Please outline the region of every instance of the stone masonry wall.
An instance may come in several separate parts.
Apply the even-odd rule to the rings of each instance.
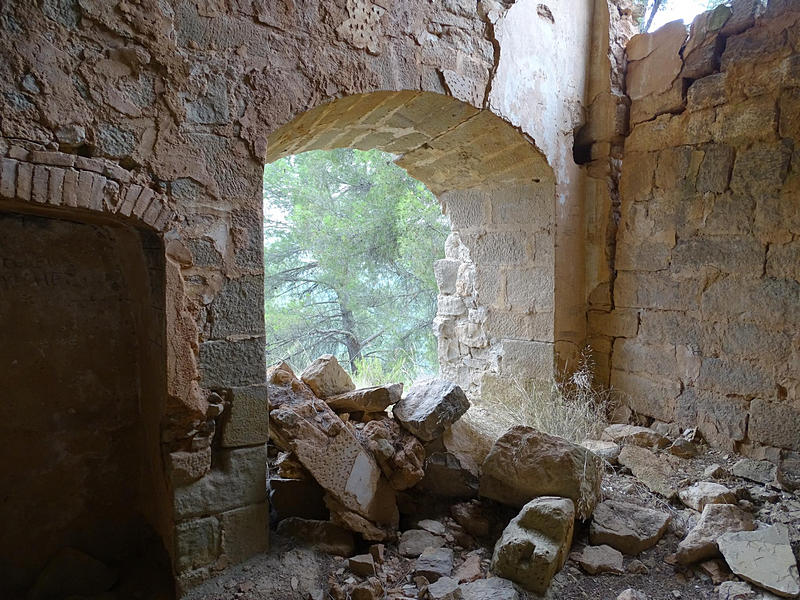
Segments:
[[[555,272],[553,294],[582,304],[582,265],[579,191],[581,174],[571,160],[572,132],[581,122],[591,18],[590,0],[568,0],[539,11],[539,0],[520,0],[514,3],[357,0],[283,2],[259,0],[140,0],[136,2],[96,0],[0,3],[0,96],[3,172],[0,181],[0,208],[78,220],[111,219],[158,232],[165,248],[166,406],[160,433],[172,519],[164,536],[181,589],[265,547],[267,534],[264,474],[267,407],[264,360],[261,178],[270,135],[294,119],[336,99],[382,91],[423,91],[456,99],[504,122],[534,143],[553,170],[552,223],[548,224]],[[583,306],[555,318],[553,339],[582,339]],[[534,260],[531,240],[525,240],[526,261]]]
[[[595,305],[589,313],[590,337],[603,341],[610,352],[610,383],[624,394],[632,411],[659,420],[699,427],[711,444],[774,457],[776,448],[800,450],[800,156],[800,7],[796,2],[773,0],[766,7],[756,0],[735,0],[731,9],[724,6],[696,17],[688,33],[680,22],[668,24],[655,33],[635,36],[628,45],[627,93],[630,98],[630,132],[625,141],[620,183],[621,217],[617,234],[611,311]]]

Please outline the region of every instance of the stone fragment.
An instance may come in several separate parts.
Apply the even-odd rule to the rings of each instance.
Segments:
[[[459,588],[461,592],[463,600],[520,600],[520,596],[511,581],[500,577],[492,577],[485,579],[481,579],[474,582],[461,584]]]
[[[514,506],[521,506],[538,496],[555,495],[572,499],[575,503],[578,518],[586,520],[591,514],[600,497],[600,489],[603,473],[601,460],[591,452],[564,439],[546,434],[526,426],[515,426],[497,440],[483,464],[480,482],[480,495]]]
[[[396,499],[395,492],[382,478],[375,499],[375,505],[384,509],[383,516],[377,521],[372,521],[357,513],[350,510],[329,494],[325,494],[325,503],[330,512],[330,519],[334,523],[347,528],[354,532],[359,533],[367,541],[383,541],[394,537],[399,520],[399,513],[396,506]]]
[[[602,545],[598,546],[585,546],[581,552],[572,555],[573,559],[580,565],[583,570],[592,575],[608,573],[615,574],[621,574],[624,572],[623,565],[623,557],[622,553],[607,545]]]
[[[338,503],[336,512],[349,511],[376,525],[376,531],[394,527],[398,518],[394,493],[386,480],[381,477],[381,470],[371,453],[364,448],[351,430],[330,408],[325,402],[317,398],[306,384],[296,379],[288,368],[280,366],[269,370],[270,436],[279,448],[291,451],[316,480]],[[315,362],[314,372],[318,374],[331,369],[332,361]]]
[[[427,600],[461,600],[462,595],[459,589],[459,585],[456,579],[449,577],[441,577],[427,587]]]
[[[704,507],[700,519],[679,544],[675,557],[676,561],[681,564],[688,564],[720,556],[717,541],[723,533],[754,530],[755,526],[752,515],[733,504],[708,504]]]
[[[117,572],[94,558],[74,548],[65,547],[52,557],[37,578],[28,596],[31,600],[48,600],[52,598],[65,598],[71,596],[93,596],[101,594],[108,590],[116,583],[118,576]]]
[[[678,495],[683,504],[701,513],[707,504],[734,504],[736,501],[736,496],[730,489],[720,484],[704,481],[700,481],[695,483],[689,487],[679,491]]]
[[[339,364],[335,356],[328,354],[319,357],[301,373],[300,378],[313,392],[319,398],[325,398],[352,391],[356,388],[350,377]]]
[[[460,583],[471,582],[482,578],[483,574],[480,555],[476,552],[469,554],[461,565],[456,571],[454,578]]]
[[[383,588],[378,577],[370,577],[367,581],[355,586],[350,593],[350,600],[379,600],[383,594]]]
[[[797,492],[800,488],[800,452],[783,450],[777,470],[777,481],[784,490]]]
[[[732,578],[732,574],[722,558],[703,561],[699,565],[700,570],[706,574],[711,578],[713,584],[717,585]]]
[[[699,452],[697,445],[682,437],[676,439],[668,449],[669,453],[680,458],[691,458],[697,456]]]
[[[442,536],[446,534],[446,529],[444,525],[439,521],[434,520],[430,519],[424,519],[417,522],[417,527],[433,534]]]
[[[659,511],[641,507],[631,503],[614,500],[606,500],[597,506],[593,516],[589,534],[590,543],[594,545],[606,544],[628,555],[635,555],[655,545],[666,531],[670,518],[669,514]]]
[[[474,497],[478,495],[479,482],[477,476],[470,470],[464,467],[456,456],[448,452],[438,452],[430,454],[425,462],[425,475],[420,484],[420,488],[432,494],[446,497],[465,498]]]
[[[635,559],[631,560],[626,568],[626,572],[632,574],[648,574],[649,570],[647,566],[640,560]]]
[[[729,474],[727,470],[720,465],[716,463],[710,465],[704,469],[703,476],[704,478],[708,478],[721,479],[727,477]]]
[[[777,524],[766,528],[753,531],[744,531],[724,534],[718,538],[719,549],[732,571],[744,579],[780,596],[791,598],[800,596],[800,576],[798,572],[798,565],[791,548],[788,527],[783,524]]]
[[[669,440],[664,436],[649,428],[625,424],[612,424],[603,431],[602,440],[611,441],[621,445],[627,444],[649,448],[654,447],[664,448],[669,445]]]
[[[393,384],[359,389],[326,397],[325,400],[332,409],[337,412],[383,412],[391,405],[399,401],[402,395],[403,383]]]
[[[589,450],[605,461],[611,464],[616,464],[622,447],[616,443],[611,441],[586,439],[580,445]]]
[[[441,548],[445,543],[445,539],[422,529],[411,529],[402,533],[399,540],[398,551],[402,556],[413,558],[419,557],[427,548]]]
[[[362,437],[365,441],[367,447],[372,453],[385,476],[393,488],[399,491],[413,487],[424,477],[425,449],[417,438],[401,428],[394,420],[386,418],[371,421],[365,425],[362,431]]]
[[[470,405],[464,393],[460,387],[446,380],[434,378],[415,383],[409,390],[406,396],[396,403],[393,410],[394,417],[409,431],[423,441],[431,441],[440,437],[451,424],[455,422],[466,412]]]
[[[733,465],[731,469],[732,474],[739,477],[764,484],[771,484],[775,482],[777,471],[776,466],[771,462],[764,460],[755,460],[747,458],[743,458]]]
[[[632,588],[628,588],[622,592],[617,596],[616,600],[649,600],[648,596],[642,592]]]
[[[749,584],[739,581],[728,581],[720,584],[717,590],[717,600],[764,600],[753,590]]]
[[[221,442],[222,446],[231,447],[253,445],[266,442],[268,438],[268,410],[267,389],[264,384],[245,387],[238,387],[231,390],[228,396],[230,408],[223,413]]]
[[[414,571],[416,575],[425,577],[431,583],[435,582],[442,577],[450,577],[453,567],[453,550],[445,547],[433,548],[428,547],[424,550],[417,559]]]
[[[172,483],[176,486],[182,486],[197,480],[207,474],[211,468],[211,448],[207,447],[196,452],[178,451],[169,454],[167,462]]]
[[[376,571],[374,560],[371,554],[364,554],[351,557],[348,560],[348,566],[349,570],[357,575],[364,577],[375,575]]]
[[[314,520],[293,517],[281,521],[277,527],[278,534],[287,536],[320,551],[340,556],[352,556],[355,546],[353,533],[328,521]]]
[[[479,501],[472,501],[470,502],[464,502],[452,505],[450,509],[451,515],[460,526],[468,533],[476,537],[482,537],[488,535],[490,524],[488,518],[485,516],[483,508]]]
[[[641,481],[648,489],[669,499],[673,498],[677,492],[674,480],[676,476],[675,468],[666,460],[669,456],[664,454],[658,455],[646,449],[633,446],[627,446],[622,449],[619,458],[619,463],[629,468],[635,477]]]
[[[566,561],[572,540],[575,514],[574,503],[570,499],[550,496],[536,498],[528,502],[504,530],[495,547],[491,563],[491,570],[498,575],[512,580],[528,590],[543,595],[548,589],[552,576],[561,569]]]

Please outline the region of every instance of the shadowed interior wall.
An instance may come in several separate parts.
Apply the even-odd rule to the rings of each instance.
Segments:
[[[0,427],[5,449],[0,471],[0,499],[6,519],[0,534],[0,588],[27,587],[53,553],[64,546],[75,547],[111,564],[142,550],[154,537],[154,529],[165,532],[168,514],[160,457],[158,431],[164,403],[163,246],[157,236],[139,230],[0,212],[0,384],[4,392],[4,415]]]

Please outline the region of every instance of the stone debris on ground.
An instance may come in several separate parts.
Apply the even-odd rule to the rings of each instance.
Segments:
[[[624,501],[607,500],[598,505],[593,515],[589,533],[590,542],[595,545],[608,545],[628,555],[636,555],[653,546],[659,541],[666,531],[670,520],[670,515],[662,511],[646,508]]]
[[[800,546],[800,502],[785,501],[792,482],[782,488],[775,463],[762,459],[768,452],[747,459],[706,447],[695,429],[682,432],[672,425],[617,424],[605,428],[600,439],[586,439],[579,445],[526,426],[512,427],[478,453],[470,448],[470,434],[458,421],[470,405],[460,388],[437,378],[412,385],[404,398],[401,383],[354,390],[348,374],[330,357],[321,357],[299,379],[285,363],[269,369],[272,507],[278,535],[330,555],[344,557],[320,588],[308,591],[307,598],[321,590],[333,600],[425,600],[524,600],[540,594],[572,600],[575,585],[596,597],[717,600],[720,593],[734,593],[748,585],[754,598],[791,597],[797,581],[792,545]],[[756,570],[751,563],[765,561],[768,555],[772,564]],[[785,469],[792,472],[794,456],[787,456]],[[757,533],[755,538],[725,537]]]

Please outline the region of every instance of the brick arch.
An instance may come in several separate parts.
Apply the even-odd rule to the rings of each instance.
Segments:
[[[442,94],[405,90],[349,95],[306,111],[273,132],[267,142],[266,162],[306,151],[347,147],[365,150],[376,148],[398,155],[395,161],[438,196],[444,212],[450,217],[453,232],[446,246],[446,258],[434,265],[440,292],[435,324],[441,373],[475,396],[501,379],[512,378],[548,382],[552,379],[554,362],[555,230],[555,175],[544,155],[527,136],[495,114]]]
[[[131,222],[160,233],[167,231],[175,215],[174,211],[166,204],[164,196],[134,181],[131,173],[113,162],[101,159],[94,159],[53,151],[29,151],[12,145],[7,156],[2,158],[0,164],[0,206],[26,205],[47,208],[64,208],[77,213],[100,214]]]

